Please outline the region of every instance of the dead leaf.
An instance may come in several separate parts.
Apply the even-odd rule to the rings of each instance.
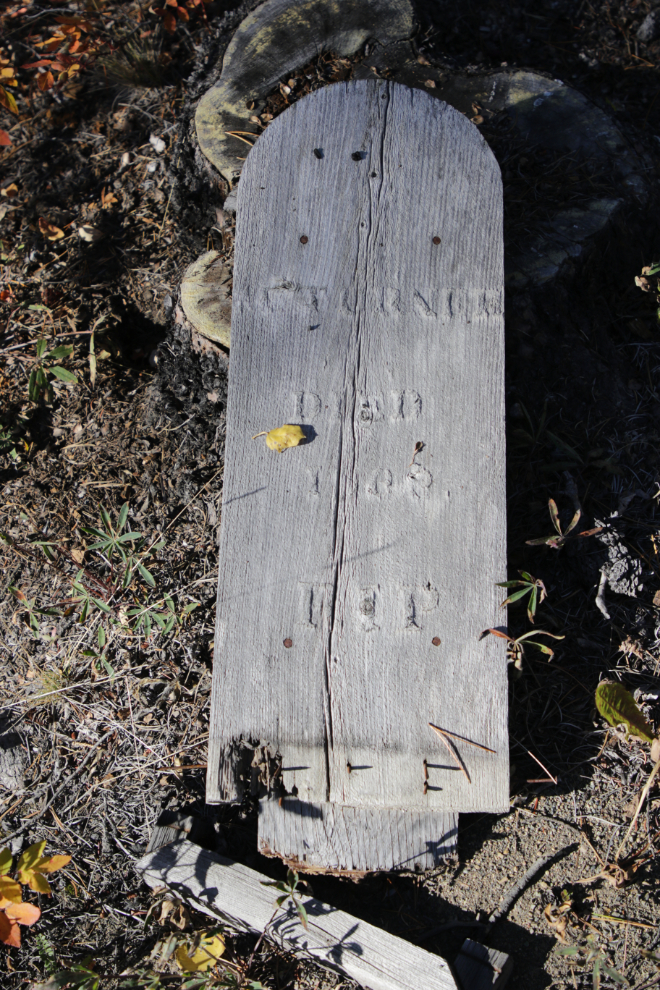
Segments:
[[[12,199],[18,195],[18,188],[15,182],[5,187],[0,191],[0,195],[7,198]]]
[[[11,139],[8,133],[4,130],[0,128],[0,147],[6,147],[11,145],[12,143]]]
[[[252,437],[254,439],[265,434],[267,446],[271,449],[281,453],[287,448],[297,446],[305,441],[305,435],[301,427],[298,425],[287,424],[270,431],[264,431]]]
[[[65,237],[65,235],[63,230],[47,221],[44,217],[39,219],[39,227],[43,235],[50,241],[56,241]]]
[[[651,759],[656,764],[660,759],[660,737],[653,740],[650,753]]]
[[[544,915],[547,922],[554,931],[561,942],[566,942],[565,935],[568,923],[568,916],[572,909],[572,901],[566,900],[559,907],[548,903],[544,909]]]
[[[118,202],[118,198],[110,191],[108,191],[104,188],[101,195],[102,209],[111,209],[113,205]]]
[[[84,241],[88,243],[95,243],[104,237],[103,233],[90,225],[81,225],[78,229],[78,236]]]
[[[175,954],[176,961],[181,969],[186,972],[206,972],[215,966],[224,953],[225,949],[225,941],[220,934],[212,935],[202,932],[197,945],[189,951],[184,945],[179,945]]]
[[[619,682],[607,681],[602,681],[596,689],[595,700],[597,708],[601,715],[613,726],[624,724],[628,733],[636,736],[646,742],[653,742],[654,736],[652,728],[637,705],[631,693],[624,688]]]

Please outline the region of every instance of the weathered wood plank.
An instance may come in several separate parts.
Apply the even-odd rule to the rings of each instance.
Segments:
[[[454,969],[463,990],[503,990],[510,977],[513,967],[513,959],[507,954],[491,948],[468,938],[466,939],[454,964]]]
[[[303,928],[294,909],[285,905],[270,927],[271,938],[298,954],[306,955],[327,967],[341,971],[372,990],[418,990],[422,985],[428,990],[456,990],[456,985],[448,965],[443,959],[313,898],[302,896],[302,900],[308,915],[308,929]],[[240,864],[211,853],[183,840],[146,855],[136,865],[151,887],[166,886],[205,913],[225,919],[238,929],[260,932],[267,926],[275,910],[275,892],[264,885],[269,878]]]
[[[433,869],[457,855],[458,815],[433,811],[412,811],[376,808],[355,808],[327,803],[312,805],[287,796],[285,800],[265,799],[259,803],[258,834],[259,851],[266,856],[277,856],[298,871],[334,873]]]
[[[501,188],[499,168],[478,131],[461,114],[419,91],[379,80],[330,86],[296,103],[271,125],[248,156],[239,187],[227,433],[207,801],[238,800],[247,782],[253,746],[259,743],[283,764],[278,783],[303,802],[451,811],[508,809],[507,687],[503,642],[479,633],[502,620],[495,582],[505,578],[505,532]],[[289,421],[304,425],[309,442],[279,455],[251,436]],[[464,774],[428,722],[495,750],[488,752],[456,739]]]

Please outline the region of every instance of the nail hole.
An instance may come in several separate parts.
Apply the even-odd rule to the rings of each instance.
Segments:
[[[370,173],[370,177],[374,178],[377,177],[377,173],[375,171]]]
[[[285,640],[284,638],[283,644],[285,648],[291,648],[293,644],[291,639],[290,638],[286,638]]]
[[[435,245],[439,245],[441,242],[441,238],[438,236],[434,236],[433,239],[433,244]]]
[[[441,641],[440,637],[437,636],[432,639],[432,644],[437,647],[441,645]]]
[[[302,235],[300,238],[300,243],[304,245],[305,244],[307,244],[309,239],[308,238],[306,235]]]
[[[320,160],[325,156],[323,156],[323,152],[322,150],[318,148],[314,148],[313,151],[315,157]]]
[[[357,151],[353,153],[352,153],[351,157],[353,161],[358,161],[362,160],[363,156],[363,153]]]

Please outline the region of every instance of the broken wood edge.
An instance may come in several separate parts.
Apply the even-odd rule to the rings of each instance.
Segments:
[[[428,990],[459,990],[450,967],[443,958],[311,897],[300,897],[308,917],[308,927],[304,928],[294,906],[288,902],[277,912],[270,878],[237,862],[207,851],[185,839],[164,846],[134,864],[149,887],[168,888],[183,900],[202,912],[241,931],[262,933],[268,927],[268,937],[282,948],[312,960],[324,967],[349,976],[370,990],[418,990],[421,984]]]
[[[259,853],[267,858],[278,859],[288,868],[300,874],[313,875],[325,875],[357,880],[362,879],[372,873],[384,871],[374,870],[360,870],[338,869],[330,867],[324,867],[306,863],[294,855],[288,855],[277,851],[270,848],[267,843],[259,842]]]
[[[506,953],[488,947],[467,937],[454,964],[455,971],[463,990],[502,990],[508,981],[513,969],[513,958]]]
[[[339,0],[268,0],[246,16],[237,29],[224,56],[222,73],[217,83],[202,96],[195,112],[195,129],[200,150],[231,186],[239,175],[248,149],[235,134],[256,134],[251,119],[255,109],[247,110],[247,105],[263,100],[282,78],[302,67],[321,50],[336,52],[340,56],[352,56],[370,38],[376,38],[381,45],[409,38],[414,30],[413,8],[409,0],[364,0],[360,3],[346,3]]]

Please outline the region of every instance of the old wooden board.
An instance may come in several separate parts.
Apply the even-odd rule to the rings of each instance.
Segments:
[[[505,578],[505,484],[504,480],[502,204],[500,170],[477,129],[461,114],[424,93],[382,81],[364,81],[330,86],[298,102],[272,123],[250,153],[239,184],[227,432],[207,801],[239,800],[247,783],[255,744],[267,749],[282,772],[263,776],[303,802],[451,811],[507,810],[508,768],[506,665],[503,641],[479,634],[502,620],[495,582]],[[253,435],[288,423],[302,424],[308,442],[279,454]],[[429,722],[453,733],[450,752]]]
[[[268,856],[277,856],[297,871],[343,873],[432,869],[455,857],[457,852],[458,815],[447,812],[348,807],[327,803],[313,805],[288,796],[284,799],[264,799],[259,804],[258,831],[258,846],[261,853]]]
[[[417,990],[422,985],[428,990],[456,990],[456,984],[447,963],[441,958],[316,899],[303,896],[302,900],[308,916],[308,927],[304,928],[290,901],[284,904],[269,926],[269,937],[295,953],[312,958],[327,967],[343,972],[371,990]],[[184,839],[150,853],[135,864],[151,887],[167,886],[185,901],[216,918],[224,919],[238,929],[262,932],[274,916],[276,892],[264,885],[270,878],[240,864],[206,851]]]

